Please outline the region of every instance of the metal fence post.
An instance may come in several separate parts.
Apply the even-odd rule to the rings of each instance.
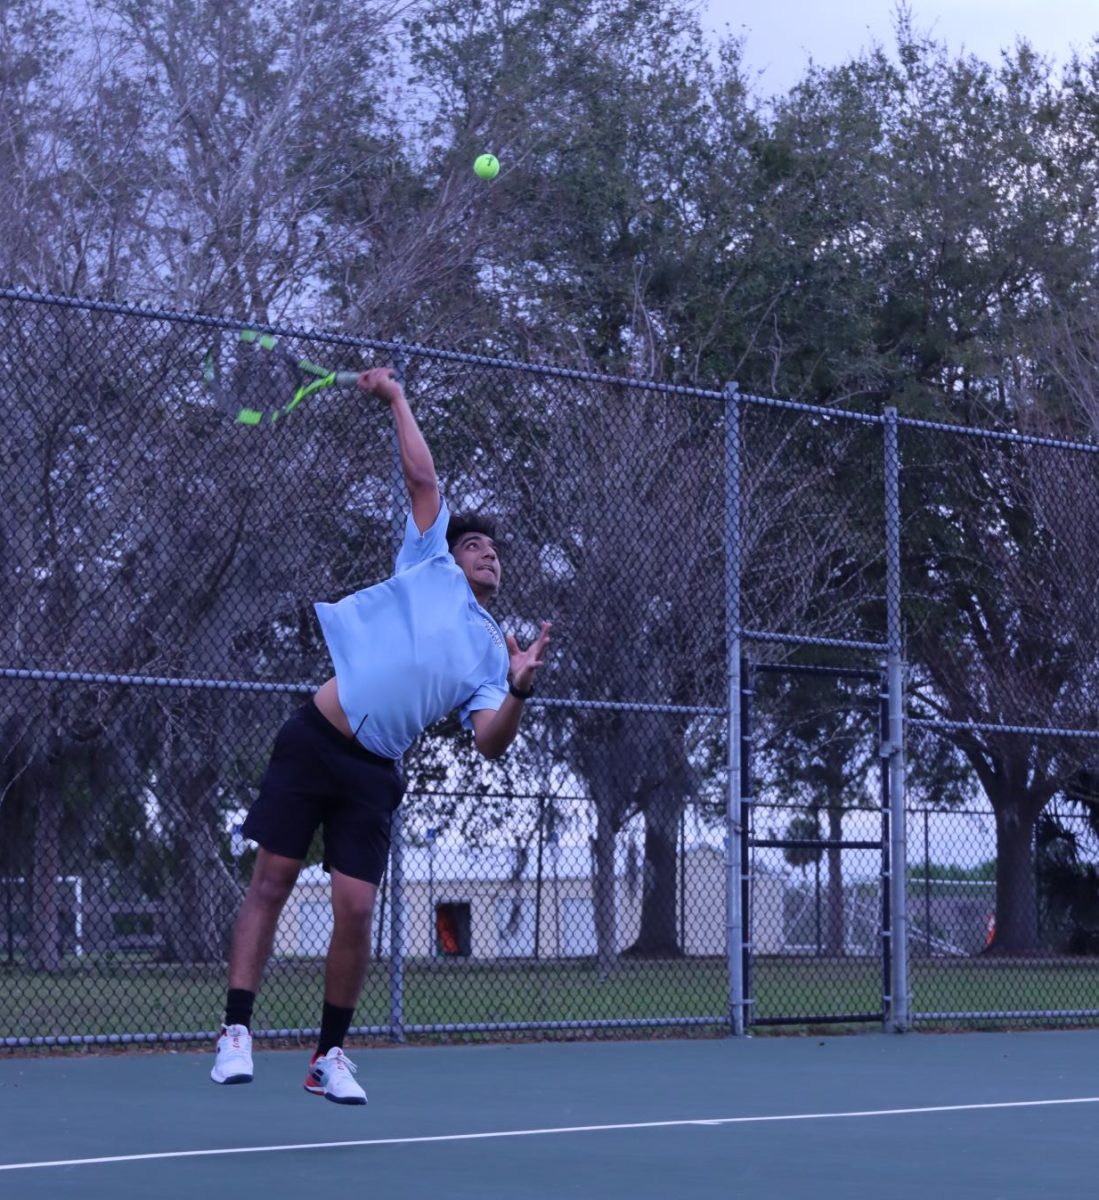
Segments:
[[[741,763],[741,658],[742,650],[740,618],[741,557],[740,524],[741,450],[740,444],[742,407],[736,383],[728,383],[726,389],[724,456],[725,460],[725,621],[727,656],[727,757],[728,771],[725,808],[726,942],[730,1031],[735,1037],[745,1033],[744,977],[743,960],[745,941],[741,887],[744,867],[742,852]]]
[[[403,826],[401,810],[399,806],[392,816],[389,870],[390,878],[390,940],[389,973],[390,1011],[389,1017],[390,1036],[393,1041],[404,1041],[404,977],[405,913],[403,891]]]
[[[391,1040],[404,1042],[404,995],[405,911],[403,889],[403,830],[402,809],[399,805],[392,817],[389,867],[390,877],[390,941],[389,974],[390,1010],[389,1023]],[[406,523],[404,498],[405,486],[400,454],[399,442],[395,428],[391,428],[392,464],[391,496],[392,500],[392,519],[397,545],[402,543]],[[403,388],[405,378],[404,361],[398,345],[393,354],[393,369]]]
[[[887,625],[887,664],[888,744],[882,748],[888,758],[890,821],[890,856],[891,960],[892,964],[891,1001],[886,1017],[886,1028],[895,1032],[904,1031],[910,1023],[909,1006],[905,762],[904,739],[904,679],[901,610],[900,502],[900,462],[897,411],[890,406],[884,413],[885,576]]]

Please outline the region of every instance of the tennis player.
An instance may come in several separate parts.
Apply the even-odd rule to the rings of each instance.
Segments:
[[[305,1090],[341,1104],[364,1104],[367,1097],[343,1048],[369,964],[372,912],[389,852],[391,816],[405,791],[399,760],[425,728],[456,708],[480,752],[489,759],[502,755],[514,739],[549,641],[548,622],[525,650],[502,631],[487,609],[499,589],[501,571],[492,521],[482,516],[451,516],[440,494],[432,457],[401,386],[391,369],[364,371],[358,387],[389,405],[395,425],[411,509],[393,577],[334,603],[315,606],[336,673],[280,728],[258,795],[244,823],[243,834],[260,845],[255,868],[232,934],[226,1012],[211,1077],[218,1084],[248,1083],[253,1077],[250,1028],[255,997],[273,945],[277,923],[318,827],[324,830],[324,864],[331,877],[333,927],[326,959],[320,1037],[305,1079]]]

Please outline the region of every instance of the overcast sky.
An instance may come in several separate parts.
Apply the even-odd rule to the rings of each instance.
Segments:
[[[840,4],[813,0],[702,0],[703,24],[720,33],[746,34],[746,64],[752,72],[763,71],[758,87],[762,94],[785,92],[798,79],[810,58],[822,65],[837,64],[875,41],[891,47],[895,0],[844,0]],[[913,0],[911,7],[915,29],[930,32],[953,52],[968,51],[987,61],[997,62],[1001,48],[1010,47],[1022,36],[1043,55],[1062,62],[1074,48],[1087,52],[1099,30],[1099,0]]]

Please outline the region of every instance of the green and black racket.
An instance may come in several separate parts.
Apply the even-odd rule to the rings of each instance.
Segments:
[[[331,370],[295,353],[275,336],[252,329],[241,329],[237,335],[227,334],[208,350],[203,360],[202,375],[204,383],[220,409],[239,423],[252,426],[276,423],[295,409],[302,401],[320,391],[334,387],[355,387],[360,372]]]

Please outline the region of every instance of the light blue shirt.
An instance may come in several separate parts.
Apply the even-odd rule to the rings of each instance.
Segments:
[[[372,752],[387,758],[400,758],[424,729],[457,707],[464,727],[471,728],[470,713],[484,709],[498,710],[506,695],[509,658],[505,638],[494,618],[476,601],[465,574],[449,553],[445,535],[450,514],[442,501],[438,517],[422,535],[409,515],[393,577],[334,602],[314,605],[333,662],[340,703],[359,742]]]

